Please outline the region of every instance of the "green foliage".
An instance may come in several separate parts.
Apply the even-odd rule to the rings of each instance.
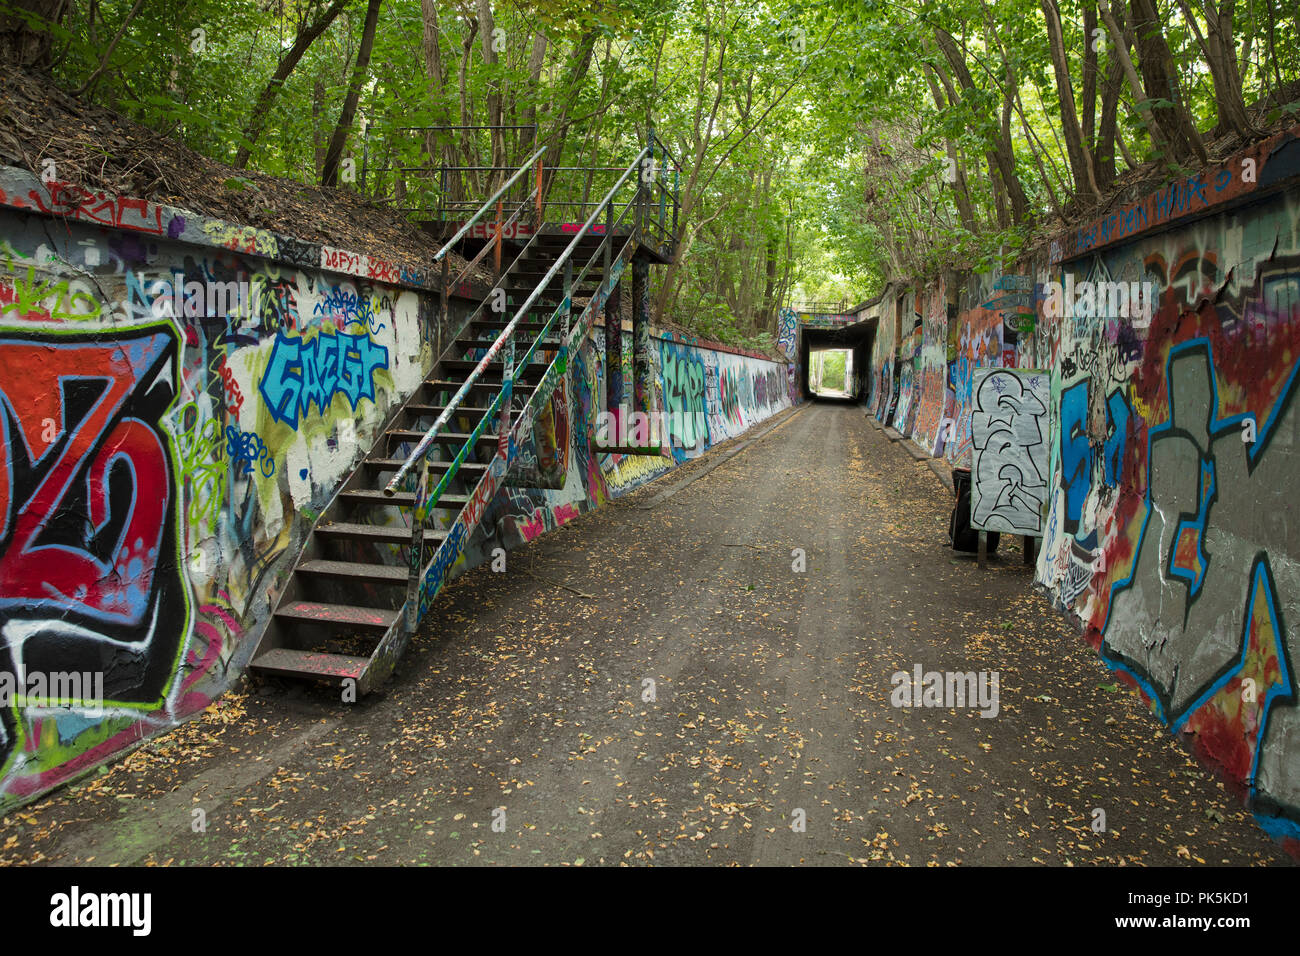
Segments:
[[[940,269],[1004,264],[1079,191],[1063,144],[1063,93],[1052,65],[1043,8],[1037,0],[924,0],[905,6],[873,0],[818,5],[797,0],[727,5],[719,0],[546,0],[494,4],[501,45],[495,66],[486,61],[475,2],[384,0],[358,114],[344,150],[362,174],[352,187],[381,202],[423,210],[436,205],[442,186],[423,166],[487,164],[492,152],[487,132],[443,132],[426,137],[404,127],[487,124],[494,95],[500,94],[502,123],[537,123],[542,140],[556,145],[559,166],[622,166],[639,149],[650,121],[681,163],[682,255],[676,267],[655,271],[654,297],[669,320],[726,343],[769,348],[779,307],[789,302],[861,301],[879,292],[887,279],[926,276]],[[247,147],[250,169],[316,183],[321,156],[340,113],[365,18],[366,0],[349,0],[262,108],[258,101],[300,32],[330,9],[331,0],[191,0],[185,4],[73,3],[51,33],[58,82],[227,163]],[[1213,84],[1195,33],[1172,0],[1159,0],[1162,35],[1169,47],[1180,89],[1137,98],[1124,80],[1119,87],[1117,132],[1134,161],[1160,160],[1171,172],[1189,163],[1152,139],[1143,112],[1183,108],[1203,132],[1219,120]],[[1273,97],[1260,122],[1295,120],[1300,104],[1275,101],[1300,78],[1300,47],[1285,40],[1300,32],[1300,11],[1286,5],[1237,4],[1233,48],[1244,48],[1239,87],[1247,103]],[[1063,38],[1076,108],[1083,110],[1084,18],[1094,0],[1060,0]],[[1004,141],[1029,208],[1014,222],[989,160]],[[614,173],[557,175],[553,197],[594,202]],[[936,26],[951,34],[974,85],[966,89],[935,41]],[[1111,53],[1109,36],[1097,54],[1093,147]],[[518,164],[533,146],[527,136],[511,132],[504,141],[504,165]],[[962,218],[948,156],[960,163],[970,214]],[[436,34],[441,75],[430,75],[425,36]],[[531,69],[539,33],[547,40],[537,75]],[[232,175],[225,188],[247,190],[252,181]],[[466,184],[469,195],[486,194],[486,181]],[[957,95],[933,94],[941,76]]]

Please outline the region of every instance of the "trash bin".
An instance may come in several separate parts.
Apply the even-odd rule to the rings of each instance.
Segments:
[[[949,538],[950,545],[954,550],[973,553],[978,551],[978,538],[979,532],[970,526],[971,488],[971,473],[969,468],[954,468],[952,474],[956,501],[950,517]],[[987,532],[987,550],[989,554],[996,551],[1000,536],[998,532]]]

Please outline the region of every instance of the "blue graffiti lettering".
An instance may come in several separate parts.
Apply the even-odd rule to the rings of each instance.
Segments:
[[[278,331],[267,369],[258,387],[272,416],[297,429],[300,415],[305,416],[314,402],[321,414],[325,414],[336,394],[343,394],[354,411],[362,398],[375,399],[373,372],[388,367],[388,349],[372,342],[367,334],[333,333],[324,328],[316,337],[307,342],[297,335],[290,336]]]

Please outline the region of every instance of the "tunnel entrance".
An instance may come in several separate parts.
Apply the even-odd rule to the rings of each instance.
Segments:
[[[805,400],[823,397],[833,399],[837,398],[860,402],[864,401],[870,392],[870,360],[878,319],[874,317],[861,322],[834,327],[800,326],[800,339],[801,394]],[[823,372],[827,372],[826,357],[836,353],[845,354],[844,364],[845,370],[843,391],[828,391],[813,378],[815,361]],[[838,362],[831,360],[830,371],[838,367]]]

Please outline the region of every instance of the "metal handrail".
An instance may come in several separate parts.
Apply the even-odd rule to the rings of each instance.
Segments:
[[[469,221],[464,224],[457,232],[433,257],[434,262],[441,261],[446,254],[463,238],[477,221],[496,204],[501,197],[518,181],[519,177],[531,168],[535,162],[544,154],[546,147],[542,147],[526,160],[515,172],[480,208]]]
[[[456,286],[470,273],[472,269],[480,263],[492,247],[491,243],[485,243],[483,247],[475,257],[469,261],[457,276],[449,282],[449,286]],[[518,220],[529,204],[537,194],[537,190],[535,186],[511,216],[504,222],[500,224],[499,231],[503,234]]]
[[[383,490],[386,496],[396,495],[397,487],[417,461],[425,457],[439,434],[464,400],[471,389],[508,342],[512,345],[513,336],[518,324],[547,286],[553,281],[561,266],[569,260],[577,246],[590,230],[600,213],[599,208],[591,215],[494,341],[436,420],[399,468]],[[601,208],[609,204],[652,147],[648,145],[640,151],[602,201]],[[507,379],[512,386],[515,373],[513,367],[513,348],[503,371],[502,394],[507,391]],[[467,231],[474,220],[470,220],[438,255],[440,256]],[[495,203],[506,187],[502,187],[480,210],[475,219]],[[537,158],[536,153],[515,175],[509,185]],[[611,238],[607,231],[605,243]]]

